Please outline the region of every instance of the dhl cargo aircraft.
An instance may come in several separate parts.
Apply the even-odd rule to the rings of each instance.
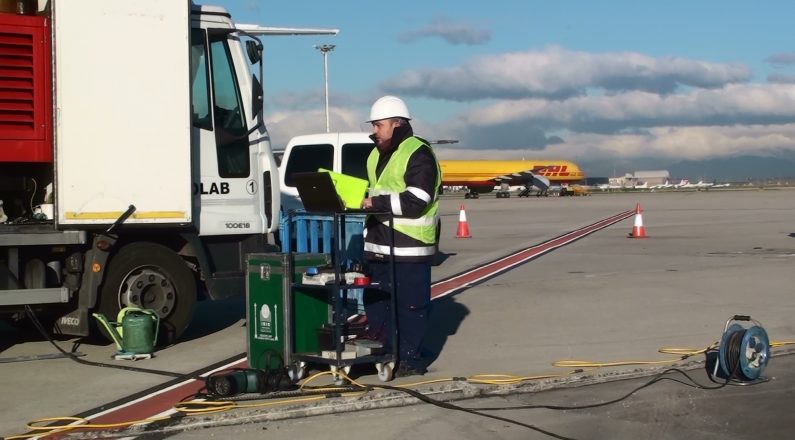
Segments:
[[[537,188],[540,194],[545,194],[550,186],[567,184],[577,182],[585,179],[585,175],[575,163],[563,160],[547,160],[539,161],[517,160],[469,160],[465,161],[453,160],[439,160],[442,173],[442,186],[466,186],[469,190],[465,198],[478,198],[478,194],[491,192],[496,185],[502,187],[495,196],[500,197],[509,197],[508,186],[524,185],[525,189],[518,195],[527,196],[533,187]]]

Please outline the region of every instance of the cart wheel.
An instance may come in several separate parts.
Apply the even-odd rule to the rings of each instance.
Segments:
[[[287,368],[287,373],[292,382],[297,382],[306,377],[306,363],[302,361],[294,364]]]
[[[334,379],[334,386],[344,386],[349,384],[349,381],[340,374],[340,370],[337,366],[331,365],[330,370]],[[342,372],[346,375],[350,372],[351,366],[349,365],[342,368]]]
[[[383,364],[381,363],[376,363],[375,365],[378,372],[378,378],[383,382],[387,382],[392,380],[393,378],[394,362],[388,362]]]

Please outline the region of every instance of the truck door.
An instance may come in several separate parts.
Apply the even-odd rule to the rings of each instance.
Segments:
[[[192,91],[194,142],[194,155],[198,154],[199,172],[193,179],[194,210],[197,214],[200,235],[254,234],[268,232],[269,220],[265,214],[270,197],[262,193],[271,190],[270,182],[264,182],[275,168],[264,126],[249,134],[249,126],[256,124],[256,115],[252,115],[252,105],[243,98],[250,96],[252,81],[246,68],[242,74],[235,67],[247,65],[240,49],[240,40],[228,31],[193,29],[191,58],[192,70]]]

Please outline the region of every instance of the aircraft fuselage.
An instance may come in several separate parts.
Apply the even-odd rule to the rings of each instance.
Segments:
[[[496,185],[506,184],[511,186],[520,185],[532,185],[533,175],[546,177],[552,184],[559,185],[582,181],[586,177],[579,166],[570,161],[558,160],[531,161],[527,160],[469,160],[465,161],[453,160],[441,160],[440,165],[442,172],[442,184],[446,186],[464,186],[474,193],[487,193],[492,191]]]

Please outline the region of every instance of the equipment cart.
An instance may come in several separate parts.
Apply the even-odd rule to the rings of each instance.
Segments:
[[[328,343],[318,352],[305,352],[295,351],[288,356],[297,364],[292,367],[299,371],[304,370],[307,363],[328,365],[338,383],[344,382],[339,372],[349,373],[354,364],[375,363],[379,379],[383,381],[391,381],[397,360],[396,350],[398,340],[396,314],[394,255],[390,255],[390,279],[387,285],[378,285],[377,288],[389,294],[391,305],[390,351],[386,351],[380,344],[374,344],[352,338],[347,320],[348,292],[353,289],[375,288],[364,274],[350,271],[346,259],[345,217],[350,215],[373,214],[387,216],[391,229],[394,221],[391,212],[377,212],[357,210],[347,210],[343,212],[329,213],[333,217],[332,234],[331,265],[324,278],[323,273],[303,275],[300,281],[291,285],[293,292],[305,292],[316,290],[327,292],[330,306],[329,333],[330,337]],[[297,315],[301,310],[294,310]],[[296,273],[295,279],[299,278]]]
[[[329,298],[324,292],[313,289],[306,290],[292,289],[292,286],[306,269],[330,264],[330,255],[323,253],[302,253],[297,255],[286,253],[247,253],[247,280],[246,284],[247,312],[247,351],[249,367],[255,369],[272,370],[286,367],[291,380],[296,381],[302,378],[305,373],[304,365],[291,358],[293,352],[306,352],[319,351],[318,329],[328,322],[330,315]]]

